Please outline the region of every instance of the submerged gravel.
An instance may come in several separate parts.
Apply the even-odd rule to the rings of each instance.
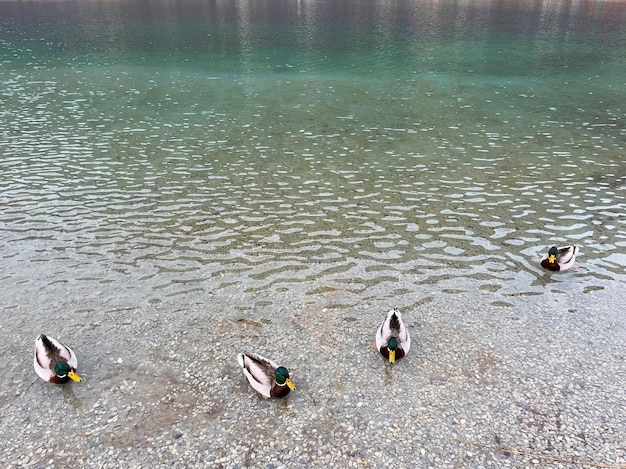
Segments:
[[[371,302],[349,307],[320,297],[312,301],[293,290],[284,296],[284,308],[250,308],[236,295],[212,298],[207,304],[143,306],[113,309],[84,317],[71,310],[72,303],[55,305],[49,313],[60,318],[50,329],[19,336],[2,326],[1,437],[4,467],[190,468],[201,467],[240,468],[348,467],[379,468],[626,467],[626,375],[624,368],[626,329],[615,304],[626,304],[622,285],[609,282],[604,290],[511,298],[501,307],[488,293],[433,294],[411,306],[400,307],[415,342],[409,355],[390,367],[371,347],[376,329],[390,305]],[[242,349],[254,350],[287,365],[298,389],[284,400],[266,401],[255,394],[236,365],[236,353]],[[78,354],[83,383],[57,386],[40,381],[32,369],[33,343],[37,332],[48,333],[71,345]],[[24,311],[3,311],[3,315],[23,316]]]

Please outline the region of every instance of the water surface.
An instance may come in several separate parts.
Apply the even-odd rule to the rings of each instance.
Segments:
[[[354,302],[370,296],[411,306],[428,289],[503,289],[512,293],[541,292],[552,279],[536,268],[537,257],[551,244],[582,244],[583,282],[600,288],[605,280],[624,280],[624,180],[625,10],[622,4],[595,2],[525,2],[468,4],[452,2],[139,2],[2,2],[1,80],[2,84],[1,199],[3,303],[9,306],[42,299],[44,303],[75,286],[157,303],[176,295],[202,297],[232,288],[244,293],[279,294],[296,286],[308,295],[338,290]]]
[[[461,444],[466,440],[493,447],[495,437],[508,447],[578,461],[622,462],[624,435],[623,310],[626,275],[626,163],[626,3],[593,1],[244,1],[45,1],[0,1],[0,366],[8,379],[0,388],[4,429],[18,429],[4,438],[9,467],[31,463],[58,468],[68,464],[182,467],[242,467],[254,461],[272,464],[387,467],[387,457],[398,467],[442,467],[536,464],[510,454]],[[241,347],[258,351],[288,364],[299,390],[277,406],[254,399],[233,359]],[[70,388],[46,388],[32,373],[32,340],[43,331],[76,348],[85,382]],[[386,311],[393,305],[402,309],[413,337],[412,352],[396,368],[385,367],[369,345]],[[579,272],[544,273],[537,262],[550,245],[580,244]],[[405,427],[410,441],[378,438]],[[398,404],[407,411],[394,420]]]

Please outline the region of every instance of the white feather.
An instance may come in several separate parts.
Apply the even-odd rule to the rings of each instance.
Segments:
[[[275,371],[279,366],[274,362],[257,354],[247,352],[238,354],[238,361],[243,370],[245,376],[252,387],[265,398],[271,398],[270,392],[275,379],[274,375]],[[260,363],[254,360],[258,360]]]
[[[43,343],[42,337],[41,335],[36,338],[36,348],[34,358],[34,368],[38,376],[47,381],[55,374],[51,366],[52,365],[52,361],[48,355],[47,350]],[[46,336],[51,343],[58,349],[60,357],[67,362],[69,366],[74,369],[78,368],[77,357],[71,349],[50,336]]]
[[[559,265],[561,271],[566,270],[574,266],[575,262],[575,258],[581,249],[577,246],[573,245],[574,246],[565,246],[557,247],[557,252],[556,261]],[[545,252],[540,261],[548,260],[549,254]]]
[[[379,328],[376,335],[376,347],[378,351],[382,347],[387,345],[389,338],[395,335],[398,339],[399,345],[404,351],[405,355],[408,354],[410,347],[410,337],[407,329],[404,324],[399,310],[394,308],[389,311],[386,319]],[[393,331],[390,326],[392,317],[394,314],[397,316],[399,324],[399,331]]]

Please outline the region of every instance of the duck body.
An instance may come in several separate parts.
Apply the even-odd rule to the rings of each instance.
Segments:
[[[575,258],[579,251],[579,247],[574,245],[561,247],[551,246],[547,254],[544,254],[541,260],[541,266],[545,269],[551,271],[563,271],[573,267],[576,271],[577,269],[575,265]]]
[[[34,358],[34,368],[37,374],[42,380],[58,384],[67,383],[70,379],[78,382],[83,379],[75,372],[78,366],[76,354],[68,347],[51,337],[41,334],[36,338],[36,346]]]
[[[401,314],[398,309],[394,308],[389,311],[385,320],[377,331],[374,347],[391,363],[405,356],[410,351],[410,338],[408,330],[402,321]]]
[[[291,390],[295,390],[295,385],[289,378],[289,373],[287,369],[271,360],[254,353],[244,352],[238,354],[238,362],[251,386],[254,389],[265,398],[282,398],[289,394]]]

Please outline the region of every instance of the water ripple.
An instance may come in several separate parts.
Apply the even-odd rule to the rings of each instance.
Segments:
[[[111,292],[135,290],[147,301],[165,301],[167,297],[205,295],[223,291],[265,295],[268,303],[295,284],[312,295],[325,295],[342,288],[356,296],[378,297],[408,305],[439,290],[451,293],[473,290],[498,298],[538,293],[550,281],[537,262],[549,245],[574,242],[582,246],[581,271],[588,292],[608,280],[626,281],[624,256],[626,176],[623,171],[623,136],[616,120],[601,126],[587,113],[545,112],[529,104],[524,83],[502,86],[482,85],[471,94],[459,94],[451,82],[432,82],[432,77],[393,82],[394,96],[388,94],[389,83],[322,76],[313,79],[295,74],[280,89],[280,100],[297,106],[276,107],[277,92],[266,76],[240,84],[213,73],[210,78],[173,74],[166,80],[138,67],[115,71],[88,67],[59,81],[58,71],[44,65],[28,72],[14,68],[1,72],[3,110],[0,114],[0,197],[1,279],[18,290],[48,292],[66,283],[93,284],[96,290]],[[397,96],[414,96],[417,88],[429,89],[439,85],[441,93],[421,92],[419,104],[408,98],[398,107]],[[353,102],[356,93],[366,101],[349,109],[321,98],[322,92],[341,103]],[[502,110],[500,114],[475,114],[485,107]],[[7,300],[14,303],[25,300],[18,295]],[[373,119],[371,109],[384,110]]]

